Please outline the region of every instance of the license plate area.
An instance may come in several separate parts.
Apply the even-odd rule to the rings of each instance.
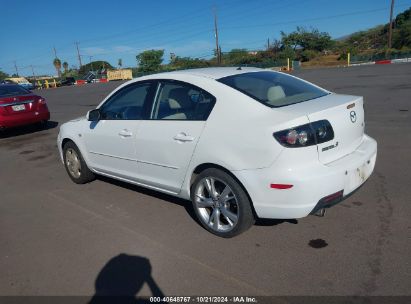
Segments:
[[[20,111],[24,111],[26,109],[24,104],[20,104],[18,105],[14,105],[12,106],[12,110],[16,112]]]

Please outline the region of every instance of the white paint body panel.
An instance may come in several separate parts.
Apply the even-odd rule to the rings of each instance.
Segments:
[[[298,218],[308,215],[321,198],[341,190],[347,195],[365,182],[372,173],[376,161],[377,145],[375,141],[363,133],[364,126],[351,125],[347,104],[356,103],[354,110],[358,110],[357,124],[364,124],[362,97],[331,94],[317,99],[279,108],[270,108],[235,90],[215,80],[224,76],[259,70],[255,69],[244,69],[240,71],[233,68],[201,69],[152,75],[135,79],[120,86],[101,103],[99,107],[114,93],[130,83],[152,79],[172,79],[190,83],[203,89],[216,97],[216,103],[207,121],[156,121],[152,120],[128,121],[99,121],[104,126],[90,130],[90,123],[84,118],[62,124],[57,142],[61,153],[63,139],[69,139],[75,142],[91,170],[101,174],[178,196],[190,200],[190,188],[194,169],[203,164],[213,164],[229,170],[244,187],[250,196],[257,215],[263,218]],[[285,148],[273,138],[274,132],[298,126],[320,119],[329,119],[335,131],[335,141],[342,141],[338,148],[323,152],[322,148],[331,142],[303,148]],[[181,132],[193,137],[192,141],[182,143],[172,139]],[[292,189],[280,190],[270,188],[270,183],[293,184]],[[122,129],[129,129],[133,135],[126,140],[117,136]],[[92,155],[98,148],[106,154],[116,155],[124,159]]]

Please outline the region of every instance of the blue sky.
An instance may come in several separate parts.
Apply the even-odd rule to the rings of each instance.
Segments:
[[[332,37],[337,38],[356,31],[365,29],[388,22],[390,0],[350,0],[340,1],[318,0],[196,0],[152,1],[125,0],[49,1],[0,0],[0,15],[3,23],[0,29],[0,69],[8,73],[14,73],[14,60],[21,75],[31,75],[31,64],[36,74],[56,74],[52,62],[54,58],[53,46],[59,58],[73,66],[79,66],[74,42],[78,40],[83,63],[98,60],[106,60],[115,66],[120,57],[124,66],[136,66],[136,54],[147,49],[164,49],[166,62],[171,51],[179,56],[210,57],[215,46],[213,27],[213,6],[217,10],[220,44],[224,52],[234,48],[263,49],[268,39],[280,38],[280,31],[291,32],[298,26],[314,27],[330,33]],[[395,15],[411,6],[411,0],[395,0]]]

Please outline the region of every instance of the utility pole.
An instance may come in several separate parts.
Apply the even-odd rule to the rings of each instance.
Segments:
[[[216,42],[217,61],[218,65],[222,64],[221,63],[221,53],[219,45],[218,36],[217,18],[216,9],[217,8],[213,7],[214,19],[215,36]]]
[[[12,61],[14,62],[14,65],[17,77],[19,77],[18,68],[16,64],[16,61]]]
[[[395,0],[391,0],[391,5],[390,16],[389,31],[388,44],[388,48],[391,49],[392,43],[392,30],[393,24],[391,23],[393,23],[392,19],[393,15],[394,1]]]
[[[91,71],[93,71],[93,66],[92,61],[91,61],[93,56],[89,56],[89,59],[91,67]]]
[[[267,50],[271,49],[270,48],[270,41],[268,37],[267,42]]]
[[[33,65],[30,65],[32,71],[33,79],[36,80],[35,74],[34,71]]]
[[[81,56],[79,50],[78,44],[80,43],[76,42],[75,43],[77,50],[77,52],[79,64],[79,69],[81,68],[82,64],[81,60]]]

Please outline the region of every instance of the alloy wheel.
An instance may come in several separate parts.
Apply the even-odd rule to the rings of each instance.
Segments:
[[[214,177],[204,177],[197,185],[195,189],[194,205],[197,209],[201,220],[214,231],[219,232],[227,232],[232,230],[238,222],[239,211],[239,207],[237,199],[232,189],[223,181]]]

